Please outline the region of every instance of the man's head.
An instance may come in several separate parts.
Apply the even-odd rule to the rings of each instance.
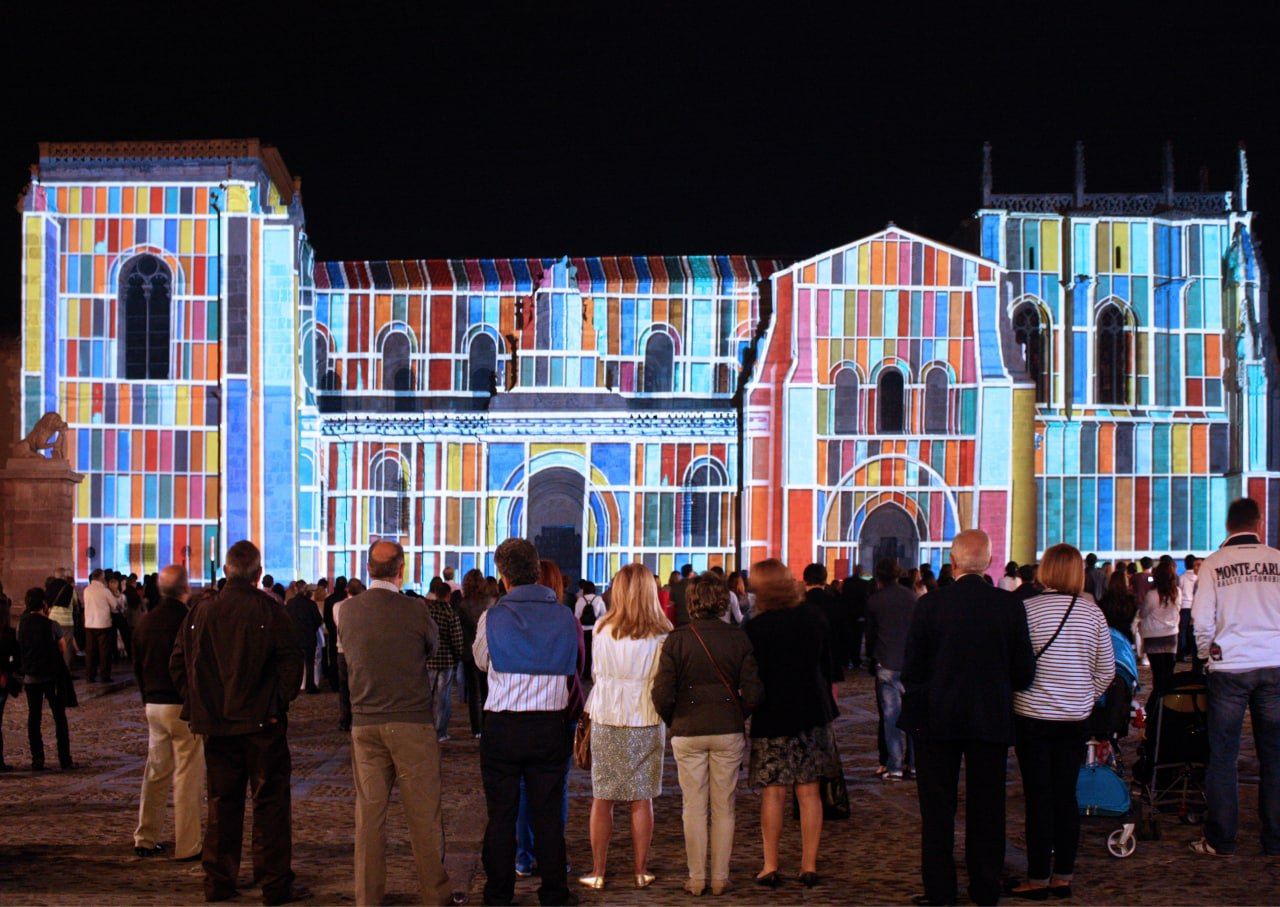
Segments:
[[[228,580],[244,580],[256,585],[262,573],[261,554],[258,548],[251,542],[247,540],[242,540],[233,544],[228,550],[224,567],[224,572]]]
[[[364,584],[358,578],[354,578],[346,584],[346,593],[348,598],[353,598],[365,591]]]
[[[30,613],[46,611],[48,607],[46,598],[43,589],[36,587],[31,587],[25,594],[24,604],[26,612]]]
[[[1248,497],[1235,500],[1228,506],[1226,525],[1228,534],[1249,533],[1257,535],[1261,538],[1262,520],[1260,509],[1255,501]]]
[[[454,568],[451,566],[445,566],[442,573],[442,578],[446,583],[450,583],[454,580],[455,572]]]
[[[92,571],[89,576],[90,582],[100,582],[104,581],[105,573],[103,569],[97,568]]]
[[[1038,565],[1034,563],[1023,564],[1018,567],[1017,574],[1022,583],[1027,584],[1036,583],[1038,575]]]
[[[990,539],[984,531],[977,529],[961,531],[953,540],[950,559],[957,577],[969,574],[983,574],[990,565],[992,556]]]
[[[827,570],[824,565],[817,563],[811,563],[805,567],[802,575],[802,579],[806,589],[825,586],[827,579]]]
[[[261,582],[262,588],[269,590],[273,589],[275,584],[275,580],[273,576],[269,574],[267,574],[262,577]]]
[[[512,537],[503,541],[495,551],[495,566],[509,589],[523,585],[536,584],[540,578],[541,568],[539,555],[534,545],[526,539],[518,537]]]
[[[1196,555],[1188,553],[1184,559],[1184,566],[1186,570],[1193,571],[1196,566]]]
[[[882,588],[890,587],[897,583],[900,575],[899,565],[895,559],[888,557],[882,557],[876,562],[874,570],[877,583]]]
[[[1143,571],[1150,571],[1153,564],[1152,558],[1148,556],[1143,556],[1140,560],[1141,567]]]
[[[157,581],[160,594],[165,597],[185,602],[190,599],[190,591],[187,570],[180,564],[171,564],[161,569]]]
[[[370,546],[367,563],[370,578],[393,583],[398,587],[402,585],[404,576],[405,560],[403,547],[397,542],[383,539],[375,542]]]
[[[1093,553],[1089,553],[1085,558],[1085,566],[1087,570],[1092,570],[1096,565],[1098,560],[1097,555]]]
[[[688,579],[694,572],[691,564],[684,564],[680,569],[681,577],[684,579]]]

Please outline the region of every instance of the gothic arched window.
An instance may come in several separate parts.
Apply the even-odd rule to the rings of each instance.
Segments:
[[[716,548],[721,546],[721,512],[726,493],[717,489],[727,484],[727,477],[721,465],[711,460],[701,460],[687,473],[684,494],[684,509],[685,543],[691,546]]]
[[[924,432],[929,433],[945,433],[948,429],[948,374],[943,368],[935,367],[928,372],[925,383],[924,406]]]
[[[385,456],[374,463],[370,479],[369,531],[371,535],[382,537],[396,537],[407,534],[409,522],[409,499],[407,495],[407,484],[400,459],[393,456]]]
[[[1047,351],[1048,333],[1045,328],[1038,306],[1029,302],[1024,302],[1015,309],[1012,319],[1014,340],[1021,348],[1028,373],[1035,382],[1037,403],[1049,403],[1049,377],[1047,365]]]
[[[834,387],[833,416],[834,434],[856,434],[858,429],[858,375],[850,368],[843,368],[837,374]]]
[[[484,332],[473,337],[469,347],[467,368],[468,378],[468,388],[473,392],[493,393],[496,389],[497,347],[492,337]]]
[[[122,345],[123,374],[126,379],[168,379],[170,366],[170,341],[172,274],[168,266],[155,255],[144,254],[131,259],[120,272],[119,295],[124,328],[118,340]]]
[[[313,331],[312,337],[311,360],[310,364],[311,370],[310,376],[313,387],[317,389],[325,389],[325,379],[329,372],[328,345],[326,338],[320,331]]]
[[[897,368],[890,366],[884,369],[880,376],[877,390],[878,434],[903,433],[905,421],[905,383],[903,373]]]
[[[1129,366],[1127,327],[1124,312],[1115,304],[1107,304],[1100,309],[1096,321],[1095,350],[1096,402],[1102,404],[1127,404],[1127,382]]]
[[[382,347],[383,369],[383,389],[395,391],[413,391],[413,376],[411,362],[411,345],[408,335],[402,331],[393,331],[385,337]]]
[[[646,340],[643,369],[643,393],[671,392],[674,388],[673,382],[674,364],[674,343],[669,335],[660,331],[656,331]]]

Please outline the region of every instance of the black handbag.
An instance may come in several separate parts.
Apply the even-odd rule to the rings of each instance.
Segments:
[[[847,785],[843,772],[842,761],[833,738],[833,747],[840,772],[836,777],[824,777],[819,779],[819,795],[821,800],[824,821],[833,821],[848,820],[851,816],[851,807]],[[793,817],[798,820],[800,813],[798,800],[793,793],[792,801],[793,807]]]

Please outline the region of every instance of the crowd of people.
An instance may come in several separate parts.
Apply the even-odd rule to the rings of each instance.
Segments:
[[[1171,559],[1105,563],[1064,544],[1049,546],[1037,564],[1009,564],[993,578],[990,541],[979,529],[958,533],[946,564],[907,569],[889,558],[836,583],[822,564],[810,564],[798,575],[776,558],[739,572],[680,570],[664,583],[642,564],[625,565],[601,592],[588,580],[567,591],[561,571],[525,539],[509,538],[493,552],[497,576],[446,569],[421,596],[405,587],[405,553],[396,541],[376,541],[367,552],[367,580],[277,584],[248,540],[231,545],[219,584],[194,591],[180,564],[143,579],[96,570],[79,594],[67,574],[27,591],[16,634],[0,589],[0,701],[25,693],[33,770],[43,770],[42,709],[49,704],[62,769],[74,769],[66,710],[76,702],[72,655],[83,652],[87,682],[107,682],[120,652],[132,663],[150,738],[133,847],[139,856],[161,855],[166,797],[174,790],[174,859],[203,861],[205,897],[212,902],[236,895],[247,788],[253,800],[253,868],[267,905],[308,897],[293,874],[288,706],[301,691],[338,693],[338,727],[350,735],[355,791],[355,897],[358,904],[380,904],[386,887],[386,815],[392,788],[398,786],[425,903],[461,903],[445,868],[440,764],[455,698],[467,703],[469,730],[480,742],[480,769],[488,815],[482,850],[485,904],[511,904],[517,878],[538,874],[541,904],[575,904],[565,839],[572,765],[591,771],[590,870],[577,880],[587,890],[617,884],[608,859],[618,804],[628,818],[632,860],[624,882],[645,889],[655,880],[648,861],[669,736],[680,788],[689,895],[731,890],[736,798],[741,769],[759,791],[761,843],[753,884],[819,886],[824,817],[849,809],[836,733],[836,686],[849,671],[866,670],[875,678],[880,776],[887,784],[916,780],[921,828],[922,905],[956,902],[954,843],[960,766],[965,766],[967,894],[977,903],[1071,895],[1079,833],[1076,784],[1096,708],[1117,690],[1136,691],[1139,657],[1149,662],[1154,696],[1171,685],[1180,659],[1208,677],[1210,759],[1204,776],[1208,813],[1195,853],[1210,856],[1235,853],[1238,835],[1236,765],[1244,714],[1249,708],[1261,767],[1259,806],[1263,852],[1280,856],[1280,552],[1262,544],[1259,506],[1247,497],[1230,504],[1225,544],[1207,558]],[[1004,874],[1006,771],[1012,746],[1026,799],[1027,878]],[[780,856],[785,808],[792,795],[799,820],[800,864],[784,868]],[[201,801],[207,788],[207,815],[201,835]]]

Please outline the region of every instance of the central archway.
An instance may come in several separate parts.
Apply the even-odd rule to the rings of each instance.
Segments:
[[[875,564],[880,558],[887,557],[895,559],[904,570],[917,565],[919,538],[915,522],[905,510],[895,504],[882,504],[873,511],[864,522],[859,535],[859,562],[865,571],[873,571]]]
[[[585,477],[577,471],[566,467],[551,467],[534,473],[527,485],[527,505],[526,537],[532,540],[542,558],[555,562],[565,577],[567,590],[575,588],[582,571],[583,535],[586,489]]]

